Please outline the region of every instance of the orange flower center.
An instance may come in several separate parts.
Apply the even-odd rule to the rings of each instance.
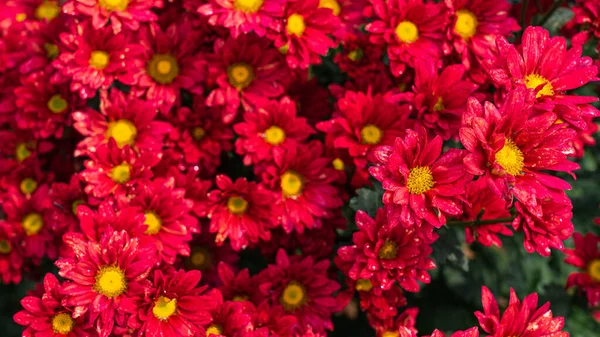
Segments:
[[[379,250],[378,254],[379,258],[384,259],[392,259],[396,258],[397,254],[398,247],[396,243],[395,242],[390,240],[386,240]]]

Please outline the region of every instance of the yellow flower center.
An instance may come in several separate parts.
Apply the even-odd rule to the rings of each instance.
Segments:
[[[61,7],[59,5],[56,1],[45,1],[36,8],[34,16],[39,20],[44,20],[47,22],[51,21],[59,15],[61,11]]]
[[[303,16],[299,14],[295,13],[291,15],[290,15],[287,20],[287,24],[286,28],[289,35],[294,35],[298,37],[302,36],[306,28],[306,25]]]
[[[38,234],[44,226],[44,222],[42,217],[39,213],[33,212],[26,215],[23,219],[21,224],[27,236],[30,236]]]
[[[158,233],[161,229],[162,227],[162,221],[161,219],[156,213],[152,212],[145,212],[145,219],[144,224],[147,225],[147,230],[146,228],[145,234],[150,235],[154,235]]]
[[[292,311],[300,307],[306,303],[306,292],[304,286],[299,283],[295,281],[291,281],[284,289],[280,298],[280,302],[287,311]]]
[[[381,129],[374,125],[370,124],[365,126],[364,126],[360,132],[363,144],[367,144],[374,145],[379,144],[383,135],[383,133]]]
[[[25,195],[30,195],[37,189],[38,185],[37,181],[31,178],[26,178],[22,180],[20,184],[20,188],[21,192]]]
[[[43,46],[46,52],[47,57],[52,60],[56,58],[57,57],[59,53],[59,49],[57,45],[52,43],[44,43],[44,45]]]
[[[54,113],[58,114],[63,112],[68,108],[68,104],[66,100],[59,94],[56,94],[51,97],[47,104],[48,109]]]
[[[242,215],[247,211],[248,207],[248,202],[241,197],[239,196],[233,196],[228,198],[227,207],[230,212],[231,213],[235,215]]]
[[[152,311],[154,316],[158,319],[163,321],[168,319],[172,315],[176,314],[177,308],[177,299],[170,299],[164,296],[160,296],[154,305]]]
[[[53,329],[56,334],[61,334],[65,335],[69,334],[72,330],[74,326],[74,321],[71,316],[67,313],[61,313],[54,316],[51,321]]]
[[[542,76],[537,74],[531,74],[526,76],[524,80],[525,84],[528,89],[535,89],[542,85],[544,85],[541,90],[536,93],[536,98],[539,98],[543,96],[553,96],[554,92],[552,84],[548,80]]]
[[[379,258],[384,259],[392,259],[396,258],[397,254],[398,247],[396,243],[395,242],[390,240],[386,240],[379,250],[378,254]]]
[[[281,180],[280,187],[281,185],[283,195],[287,197],[295,197],[300,195],[302,191],[304,185],[302,176],[292,171],[287,171],[281,176]]]
[[[3,240],[0,240],[0,254],[8,254],[13,250],[9,241],[5,239],[1,239]]]
[[[195,127],[192,131],[192,137],[197,141],[201,140],[206,134],[206,131],[201,127]]]
[[[252,82],[254,78],[254,72],[251,66],[245,63],[241,62],[230,65],[227,70],[228,79],[230,84],[238,90],[240,91],[248,87]]]
[[[395,29],[395,33],[399,40],[404,43],[410,44],[418,40],[419,35],[418,27],[412,22],[408,21],[402,21],[397,25]]]
[[[160,84],[168,84],[173,82],[178,75],[180,70],[177,62],[176,58],[168,54],[155,54],[152,58],[148,64],[147,71],[150,77],[155,81]]]
[[[99,50],[95,50],[91,52],[91,53],[89,61],[89,65],[94,68],[98,70],[102,70],[103,69],[108,65],[109,61],[109,55],[107,52]]]
[[[445,110],[445,107],[443,103],[443,98],[441,97],[439,97],[435,104],[433,108],[434,111],[439,112]]]
[[[347,56],[349,59],[356,62],[361,60],[364,56],[364,52],[361,48],[357,48],[357,49],[350,51]]]
[[[274,125],[265,130],[264,138],[266,142],[274,146],[276,146],[280,144],[285,141],[286,137],[285,131],[279,127]]]
[[[411,194],[422,194],[428,191],[433,188],[434,184],[433,176],[431,170],[428,166],[418,166],[411,169],[407,181],[407,188]]]
[[[395,331],[387,331],[383,332],[381,337],[399,337],[399,332]]]
[[[27,17],[26,13],[18,13],[17,15],[16,13],[15,20],[18,22],[22,22],[26,20],[27,18]]]
[[[95,283],[93,287],[94,291],[103,295],[109,298],[113,298],[118,296],[126,292],[127,288],[127,282],[124,271],[117,266],[105,266],[100,269],[97,273],[95,277]]]
[[[22,143],[17,144],[15,150],[15,156],[18,161],[21,162],[31,156],[31,152],[28,148],[28,144],[24,142]]]
[[[211,265],[211,257],[209,252],[206,248],[202,247],[197,247],[192,250],[190,258],[188,260],[192,268],[200,270],[207,270]]]
[[[99,6],[109,11],[123,11],[127,9],[129,2],[129,0],[99,0]]]
[[[470,11],[465,9],[462,9],[456,12],[457,17],[456,22],[454,28],[454,32],[459,35],[465,40],[469,39],[476,34],[478,23],[477,17]]]
[[[363,291],[367,292],[371,290],[373,287],[373,286],[372,282],[368,279],[360,279],[356,281],[355,289],[358,291]]]
[[[588,273],[593,280],[600,283],[600,259],[596,259],[589,263],[588,268]]]
[[[223,331],[222,326],[213,324],[209,326],[206,331],[206,337],[222,335]]]
[[[72,204],[72,213],[76,215],[77,215],[77,210],[78,206],[83,204],[86,203],[82,200],[78,199],[79,200],[75,200]]]
[[[342,159],[338,158],[335,158],[332,162],[333,168],[339,171],[341,171],[345,169],[345,165]]]
[[[263,4],[264,0],[234,0],[234,9],[237,10],[247,13],[254,13],[258,12],[261,8]]]
[[[247,295],[241,294],[239,295],[235,295],[232,300],[232,301],[236,302],[240,302],[247,301],[249,297]]]
[[[119,148],[120,148],[127,144],[131,146],[135,143],[135,141],[137,134],[137,129],[134,124],[130,120],[122,119],[115,122],[110,122],[106,134],[106,138],[113,138],[116,142]]]
[[[279,52],[283,54],[287,54],[289,50],[289,44],[286,43],[286,44],[278,48]]]
[[[334,15],[337,16],[340,14],[341,10],[341,8],[339,4],[336,0],[320,0],[319,3],[319,7],[322,8],[327,8],[331,9]]]
[[[123,163],[112,168],[110,174],[111,179],[115,182],[121,184],[123,184],[129,181],[131,177],[131,166],[124,162]]]
[[[495,155],[495,161],[508,173],[514,176],[520,174],[524,166],[524,159],[523,154],[516,144],[510,139],[506,139],[503,147]]]

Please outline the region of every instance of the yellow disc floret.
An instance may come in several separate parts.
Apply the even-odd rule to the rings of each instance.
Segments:
[[[123,184],[129,181],[131,177],[131,166],[124,162],[123,163],[112,168],[110,172],[110,176],[113,181],[120,184]]]
[[[295,281],[290,281],[284,289],[280,297],[280,302],[287,311],[292,311],[300,307],[306,303],[306,291],[303,285]]]
[[[436,103],[433,108],[434,111],[439,112],[445,110],[445,107],[443,103],[443,98],[441,97],[439,97],[436,102]]]
[[[98,2],[99,6],[109,11],[122,11],[126,10],[129,4],[129,0],[98,0]]]
[[[5,239],[0,239],[0,254],[8,254],[12,251],[12,247],[9,241]]]
[[[37,189],[38,185],[37,181],[31,178],[26,178],[21,181],[20,186],[20,190],[23,194],[28,195],[30,195]]]
[[[74,321],[69,313],[60,313],[56,315],[51,319],[52,328],[56,334],[61,334],[66,335],[70,333],[73,329],[74,325]]]
[[[44,226],[44,222],[42,217],[39,213],[33,212],[26,215],[22,220],[21,224],[24,230],[26,235],[30,236],[38,234]]]
[[[358,291],[362,291],[366,292],[370,291],[373,287],[373,286],[372,282],[368,279],[360,279],[356,281],[355,289]]]
[[[374,145],[379,144],[383,136],[383,131],[378,127],[374,125],[370,124],[365,126],[361,129],[360,134],[362,139],[362,143],[365,144]]]
[[[48,22],[52,20],[58,16],[61,12],[61,8],[57,1],[45,1],[37,7],[35,11],[35,17],[39,20]]]
[[[98,70],[100,70],[104,69],[108,65],[110,58],[109,54],[107,52],[99,50],[95,50],[91,52],[89,61],[89,65],[94,68]]]
[[[298,37],[302,36],[306,28],[306,23],[305,25],[304,17],[299,14],[295,13],[291,15],[290,15],[287,20],[287,24],[286,28],[289,35],[294,35]]]
[[[521,174],[522,170],[524,166],[524,159],[523,154],[517,145],[510,139],[506,139],[504,145],[495,155],[495,159],[496,163],[500,165],[506,172],[514,176]]]
[[[222,335],[223,331],[223,330],[222,326],[213,324],[206,329],[206,337]]]
[[[378,253],[379,258],[384,259],[392,259],[396,258],[398,249],[398,245],[393,241],[389,240],[386,240],[379,250]]]
[[[58,114],[64,112],[68,107],[68,102],[59,94],[55,94],[57,95],[54,95],[48,100],[47,105],[48,109],[54,113]]]
[[[227,203],[227,207],[230,212],[231,213],[235,215],[241,215],[245,213],[247,211],[248,207],[248,202],[241,197],[239,196],[233,196],[228,199]]]
[[[97,273],[95,277],[95,282],[93,288],[96,292],[104,295],[109,298],[113,298],[118,296],[126,292],[127,288],[127,280],[123,271],[117,266],[105,266],[100,269]]]
[[[249,87],[252,82],[254,78],[254,72],[252,67],[245,63],[241,62],[230,65],[227,70],[228,79],[230,84],[238,90],[241,91]]]
[[[162,219],[154,212],[145,212],[145,219],[144,224],[147,225],[147,230],[146,228],[145,234],[150,235],[154,235],[158,233],[161,229],[162,227]]]
[[[387,330],[389,331],[384,331],[381,336],[382,337],[399,337],[399,332],[395,331]]]
[[[587,270],[588,270],[588,273],[592,279],[596,282],[600,283],[600,259],[595,259],[589,263]]]
[[[413,22],[409,21],[402,21],[397,25],[395,29],[395,33],[398,39],[402,42],[408,44],[415,42],[419,36],[419,32],[417,26]]]
[[[152,311],[154,316],[160,320],[164,321],[176,313],[177,309],[177,299],[170,299],[164,296],[160,296],[154,305]]]
[[[51,60],[53,60],[57,57],[59,53],[59,49],[57,45],[52,43],[44,43],[44,45],[43,46],[46,52],[47,57]]]
[[[279,127],[274,125],[270,126],[267,130],[266,128],[264,136],[266,142],[274,146],[276,146],[284,142],[286,137],[285,131]]]
[[[31,152],[28,146],[30,144],[24,142],[17,144],[17,145],[15,149],[15,156],[18,161],[21,162],[26,159],[30,157],[32,153]]]
[[[319,8],[328,8],[332,10],[333,14],[337,16],[339,15],[341,11],[341,7],[337,1],[335,0],[320,0],[319,3]]]
[[[147,66],[147,72],[152,79],[156,82],[160,84],[169,84],[173,82],[178,75],[180,70],[176,58],[171,55],[167,54],[154,54]]]
[[[117,121],[109,123],[106,135],[107,138],[112,138],[117,142],[118,147],[122,147],[125,145],[134,145],[137,134],[137,128],[130,120],[122,119]]]
[[[465,40],[469,39],[476,34],[478,23],[477,17],[470,11],[465,9],[457,10],[456,16],[457,16],[456,22],[454,28],[454,32],[459,35]]]
[[[206,131],[201,127],[196,127],[192,130],[191,135],[192,133],[192,138],[197,141],[201,140],[206,134]]]
[[[542,76],[537,74],[531,74],[526,76],[524,80],[525,84],[528,89],[536,89],[543,85],[542,89],[536,93],[536,98],[539,98],[543,96],[553,96],[554,92],[552,84],[548,80]]]
[[[301,195],[304,184],[302,176],[295,172],[291,171],[286,171],[281,177],[281,181],[280,185],[282,190],[283,195],[287,197],[295,197]]]
[[[238,10],[247,13],[254,13],[258,12],[261,8],[263,4],[264,0],[234,0],[233,5],[235,10]]]
[[[434,186],[434,182],[432,173],[430,167],[426,166],[416,166],[410,170],[409,177],[408,177],[406,186],[411,194],[422,194],[430,190]]]
[[[335,158],[332,162],[333,168],[339,171],[343,171],[345,169],[345,165],[343,160],[339,158]]]

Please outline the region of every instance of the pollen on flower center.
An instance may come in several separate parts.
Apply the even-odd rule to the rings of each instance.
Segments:
[[[305,289],[303,285],[295,281],[290,281],[284,289],[282,293],[280,298],[280,302],[287,311],[292,311],[300,307],[306,303],[306,293]]]
[[[345,165],[342,159],[338,158],[335,158],[332,162],[333,168],[339,171],[343,171],[345,169]]]
[[[523,154],[517,145],[510,139],[506,139],[504,145],[495,155],[495,161],[508,173],[514,176],[521,174],[521,172],[524,166],[524,159]]]
[[[223,328],[219,325],[211,324],[206,330],[206,337],[222,335],[223,331]]]
[[[8,254],[13,250],[9,241],[5,239],[1,239],[3,240],[0,240],[0,254]]]
[[[126,292],[127,288],[127,281],[124,272],[117,266],[105,266],[100,269],[97,273],[95,277],[95,282],[93,288],[95,292],[102,294],[108,298],[113,298],[118,296]]]
[[[167,54],[154,54],[148,64],[147,68],[147,72],[151,78],[155,81],[160,84],[168,84],[173,82],[178,75],[180,70],[176,58],[171,55]]]
[[[36,8],[34,16],[39,20],[44,20],[48,22],[52,20],[58,16],[61,12],[61,8],[56,1],[45,1]]]
[[[360,279],[356,281],[355,289],[358,291],[362,291],[367,292],[371,290],[372,290],[373,286],[372,282],[368,279]]]
[[[477,17],[470,11],[465,9],[462,9],[456,12],[457,17],[456,22],[454,28],[454,32],[459,35],[465,40],[469,39],[476,34],[478,23]]]
[[[588,266],[588,273],[592,279],[596,282],[600,282],[600,259],[596,259],[592,261],[591,261]]]
[[[25,13],[17,13],[15,16],[15,20],[18,22],[22,22],[26,20],[27,18],[27,14]]]
[[[542,85],[544,86],[536,93],[536,98],[539,98],[543,96],[553,96],[554,92],[552,84],[548,80],[542,76],[537,74],[528,74],[524,80],[525,84],[528,89],[536,89]]]
[[[30,236],[38,234],[44,226],[44,222],[42,217],[39,213],[33,212],[26,215],[22,220],[21,224],[24,230],[26,235]]]
[[[152,212],[145,212],[145,219],[144,224],[147,225],[147,230],[146,228],[145,234],[150,235],[154,235],[156,234],[161,230],[162,226],[162,220],[156,213]]]
[[[360,133],[362,140],[363,144],[375,145],[380,143],[381,139],[383,136],[383,132],[381,129],[374,125],[370,124],[368,124],[361,129]]]
[[[433,108],[434,111],[439,112],[445,110],[445,107],[443,103],[443,98],[441,97],[439,97],[436,102],[436,103]]]
[[[249,87],[252,82],[254,78],[254,72],[252,67],[244,62],[241,62],[230,65],[227,70],[228,79],[230,84],[238,90],[240,91]]]
[[[301,194],[304,185],[302,176],[292,171],[287,171],[281,176],[281,180],[280,187],[281,185],[283,195],[287,197],[295,197]]]
[[[406,186],[411,194],[421,194],[426,192],[430,190],[434,185],[434,181],[433,176],[431,170],[428,166],[418,166],[411,169],[409,175]]]
[[[238,10],[247,13],[254,13],[258,12],[261,8],[264,2],[264,0],[234,0],[234,1],[233,5],[235,10]]]
[[[26,178],[21,181],[20,186],[20,191],[25,195],[30,195],[37,189],[38,185],[37,181],[31,178]]]
[[[198,141],[202,139],[206,134],[206,131],[201,127],[195,127],[192,131],[192,136],[194,140]]]
[[[67,313],[61,313],[54,316],[51,321],[52,327],[55,333],[60,334],[66,335],[70,333],[74,326],[74,321],[71,316]]]
[[[356,48],[348,53],[347,57],[351,60],[355,62],[357,62],[361,60],[364,56],[364,51],[360,48]]]
[[[336,0],[320,0],[319,3],[319,8],[327,8],[331,9],[334,15],[337,16],[340,14],[341,10],[341,8],[339,4]]]
[[[304,17],[299,14],[295,13],[291,15],[290,15],[287,20],[287,25],[286,27],[288,34],[298,36],[296,37],[301,37],[303,34],[306,28],[306,23],[305,25]]]
[[[237,302],[241,302],[246,301],[250,298],[247,295],[243,294],[238,294],[233,297],[232,301]]]
[[[395,242],[390,240],[386,240],[379,250],[378,253],[379,258],[384,259],[392,259],[396,258],[397,254],[398,246]]]
[[[121,184],[123,184],[129,181],[131,177],[131,166],[125,162],[112,168],[110,174],[111,179],[115,182]]]
[[[395,331],[389,331],[389,330],[382,333],[381,337],[399,337],[399,332]]]
[[[395,33],[398,38],[401,42],[409,44],[417,41],[419,36],[419,32],[417,26],[413,22],[409,21],[402,21],[397,25],[395,29]]]
[[[99,50],[95,50],[91,52],[89,61],[89,65],[98,70],[102,70],[103,69],[108,65],[109,61],[109,55],[107,52]]]
[[[15,156],[18,161],[21,162],[26,159],[30,157],[32,153],[31,152],[28,148],[28,144],[23,142],[18,144],[15,149]]]
[[[56,94],[51,97],[47,103],[47,105],[48,109],[54,113],[58,114],[63,112],[68,108],[68,104],[66,100],[59,94]]]
[[[112,138],[116,141],[117,145],[121,148],[125,145],[134,145],[137,134],[137,129],[134,124],[130,120],[122,119],[117,121],[109,123],[106,135],[108,138]]]
[[[160,320],[166,320],[172,315],[176,314],[177,308],[177,299],[170,299],[164,296],[160,296],[154,305],[152,311],[154,316]]]
[[[269,127],[269,128],[265,130],[265,141],[270,144],[274,146],[276,146],[280,144],[285,141],[286,137],[286,135],[284,130],[277,126],[274,125]]]
[[[247,211],[248,207],[248,202],[241,197],[239,196],[233,196],[228,199],[227,203],[227,207],[230,212],[231,213],[235,215],[241,215],[245,213]]]
[[[122,11],[126,10],[129,4],[129,0],[99,0],[98,2],[100,7],[101,7],[109,11]]]
[[[44,43],[44,45],[43,46],[46,52],[47,57],[51,60],[55,59],[58,55],[59,53],[59,49],[57,45],[52,43]]]

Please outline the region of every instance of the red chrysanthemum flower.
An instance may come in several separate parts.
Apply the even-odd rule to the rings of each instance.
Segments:
[[[219,262],[218,267],[218,273],[222,284],[219,289],[223,297],[226,301],[243,302],[249,309],[253,308],[255,304],[261,303],[264,298],[260,292],[256,291],[259,284],[259,279],[255,276],[251,277],[247,268],[235,273],[233,268],[228,264],[223,262]]]
[[[573,237],[575,246],[575,249],[564,249],[567,256],[564,261],[582,270],[581,271],[570,274],[567,280],[566,288],[577,287],[587,295],[588,304],[592,307],[597,306],[600,302],[600,249],[598,245],[600,244],[600,236],[597,236],[592,233],[588,233],[584,236],[579,233],[574,233]]]
[[[530,294],[521,302],[512,288],[510,292],[510,301],[502,316],[497,303],[493,295],[487,287],[482,286],[482,300],[484,312],[475,312],[481,327],[488,334],[487,337],[568,337],[570,333],[562,331],[564,324],[564,317],[553,317],[549,301],[537,309],[538,297],[537,293]]]
[[[52,337],[56,336],[65,337],[91,337],[95,336],[86,316],[72,317],[72,311],[64,306],[62,301],[65,296],[62,290],[62,285],[53,274],[47,273],[44,278],[43,287],[44,292],[42,296],[27,296],[22,299],[21,303],[24,309],[14,315],[14,322],[25,327],[22,336],[27,337],[47,336]]]
[[[345,263],[352,264],[347,276],[368,288],[369,281],[376,294],[380,294],[382,290],[389,290],[397,280],[401,287],[408,291],[415,292],[419,290],[418,281],[429,283],[430,277],[427,271],[436,267],[435,263],[428,256],[432,252],[430,234],[426,234],[400,226],[390,226],[385,210],[379,209],[374,221],[364,212],[359,210],[356,214],[356,223],[359,231],[354,233],[353,238],[354,245],[342,247],[338,250],[338,257]]]
[[[333,138],[332,143],[335,148],[346,149],[352,158],[358,170],[366,170],[367,163],[376,161],[373,151],[380,145],[392,145],[397,137],[403,137],[407,128],[407,120],[410,113],[410,107],[405,104],[397,104],[387,100],[385,96],[380,94],[373,95],[370,90],[366,94],[361,92],[346,91],[344,97],[339,99],[337,103],[337,110],[332,119],[317,124],[317,128],[329,137]]]
[[[0,149],[0,171],[4,177],[13,170],[21,166],[31,166],[30,162],[35,161],[39,161],[40,157],[52,151],[55,147],[55,143],[47,140],[36,140],[31,131],[24,131],[14,132],[14,130],[0,130],[0,143],[4,145]]]
[[[393,146],[381,146],[374,151],[379,164],[368,169],[372,176],[381,182],[384,189],[383,201],[388,212],[388,217],[394,225],[399,223],[406,227],[420,226],[423,221],[438,228],[446,222],[446,215],[456,216],[462,214],[462,203],[464,199],[464,184],[472,179],[472,175],[467,172],[462,160],[466,151],[451,149],[442,154],[443,139],[439,136],[429,140],[425,130],[420,128],[420,131],[407,130],[407,136],[403,139],[397,138]]]
[[[77,216],[79,220],[79,226],[80,232],[86,236],[87,240],[94,241],[99,241],[106,230],[126,231],[130,237],[136,237],[142,239],[144,244],[151,242],[144,237],[144,233],[148,226],[143,224],[145,218],[143,213],[139,212],[139,209],[132,207],[123,207],[117,208],[114,200],[105,200],[98,205],[96,211],[92,210],[89,206],[81,204],[77,208]],[[74,257],[73,253],[69,251],[65,256]]]
[[[342,206],[343,202],[338,189],[334,184],[340,173],[332,167],[330,158],[323,157],[323,148],[320,142],[315,141],[306,145],[295,147],[291,147],[287,150],[275,149],[273,164],[260,169],[262,173],[262,180],[266,182],[272,190],[278,192],[277,205],[283,229],[288,233],[294,230],[302,234],[305,229],[322,228],[323,220],[333,218],[335,210]]]
[[[12,283],[16,284],[20,283],[22,276],[21,270],[23,263],[23,258],[20,246],[21,239],[20,235],[17,235],[17,231],[9,224],[2,220],[0,223],[0,279],[4,284],[8,284]]]
[[[187,270],[195,269],[202,271],[203,282],[217,288],[222,284],[218,270],[218,265],[222,262],[228,265],[235,271],[237,271],[237,264],[240,258],[239,254],[231,248],[231,245],[216,245],[216,235],[209,232],[209,228],[208,224],[204,224],[201,231],[202,235],[196,235],[190,245],[191,249],[190,256],[183,259],[183,264]]]
[[[241,302],[223,301],[223,295],[216,289],[212,289],[210,294],[215,300],[217,305],[210,313],[213,319],[210,325],[205,325],[206,333],[206,337],[229,336],[236,337],[243,336],[248,330],[252,328],[250,315],[245,311],[245,307]]]
[[[364,22],[363,9],[367,6],[368,2],[367,0],[319,0],[319,8],[327,8],[331,9],[334,15],[340,18],[341,28],[334,34],[344,39],[350,39],[357,34],[361,34],[361,26]]]
[[[590,57],[581,57],[582,46],[574,46],[567,51],[565,38],[558,36],[550,38],[548,31],[540,27],[529,26],[524,32],[522,40],[522,45],[517,48],[500,35],[496,40],[500,56],[487,64],[489,74],[494,84],[508,90],[519,87],[526,88],[533,92],[535,97],[532,101],[536,103],[536,108],[545,111],[551,111],[555,105],[565,105],[572,108],[579,105],[582,113],[598,116],[600,112],[589,104],[598,100],[597,97],[589,96],[569,95],[565,92],[575,89],[597,79],[597,68]]]
[[[425,3],[421,0],[371,0],[372,8],[375,15],[375,20],[364,27],[370,34],[371,43],[382,45],[387,45],[387,53],[390,59],[390,68],[393,76],[400,76],[405,70],[407,64],[412,67],[417,59],[425,57],[430,58],[433,64],[442,56],[442,45],[447,19],[443,4]]]
[[[249,337],[272,337],[301,336],[292,332],[297,325],[298,319],[294,314],[286,311],[282,305],[270,306],[268,302],[265,301],[258,305],[255,310],[251,311],[252,319],[252,323],[255,329],[252,333],[246,336]],[[312,327],[308,326],[307,330],[312,332]]]
[[[207,1],[202,1],[200,7],[197,8],[197,12],[208,17],[208,24],[222,26],[229,29],[231,36],[235,38],[239,36],[253,32],[260,36],[265,36],[267,32],[273,31],[277,32],[281,31],[283,23],[282,19],[287,0],[211,0]]]
[[[201,272],[193,271],[175,270],[171,268],[166,272],[155,269],[152,287],[146,290],[147,294],[144,299],[144,303],[139,306],[139,320],[136,324],[141,324],[138,334],[146,336],[163,336],[167,337],[188,336],[205,336],[205,330],[203,326],[212,321],[211,312],[218,306],[218,299],[215,294],[204,293],[208,286],[198,286],[201,279]]]
[[[81,15],[90,16],[94,28],[99,29],[110,23],[115,34],[117,34],[123,29],[138,30],[141,22],[149,22],[157,20],[157,15],[151,11],[152,8],[162,8],[164,0],[69,0],[63,6],[63,12],[70,15]]]
[[[230,37],[224,41],[219,40],[214,43],[214,53],[209,55],[210,61],[209,70],[210,78],[214,78],[217,86],[208,96],[206,101],[208,106],[224,105],[223,121],[228,124],[234,120],[241,104],[247,111],[262,106],[267,99],[281,96],[285,90],[285,85],[288,80],[288,69],[280,52],[274,48],[272,43],[269,39],[252,34],[244,34],[237,38]]]
[[[415,327],[417,314],[419,310],[413,307],[405,309],[401,314],[396,317],[391,317],[383,321],[371,319],[371,315],[369,321],[376,331],[376,337],[390,337],[394,336],[403,337],[416,337],[416,333],[417,331]]]
[[[7,26],[16,26],[20,28],[25,27],[28,31],[42,30],[54,23],[56,18],[61,14],[61,5],[59,0],[9,0],[3,2],[4,7],[1,9],[0,20],[0,28],[3,29]]]
[[[358,35],[350,35],[342,42],[343,50],[334,56],[334,61],[341,71],[346,73],[354,80],[372,71],[376,71],[380,69],[382,56],[383,56],[384,50],[382,45],[375,45],[370,42],[367,34],[360,34]],[[370,83],[373,85],[377,85],[379,83]]]
[[[479,331],[477,327],[474,327],[467,330],[461,331],[457,331],[448,336],[449,337],[479,337]],[[431,335],[425,336],[423,337],[446,337],[446,334],[436,329],[436,330],[433,331]]]
[[[28,32],[26,38],[20,40],[25,43],[25,48],[20,51],[25,53],[26,57],[19,66],[18,69],[21,74],[30,74],[37,71],[43,71],[47,74],[52,74],[54,70],[51,64],[54,59],[58,56],[59,52],[60,34],[65,31],[66,27],[70,27],[71,22],[66,20],[66,16],[59,16],[49,24],[44,25],[38,29],[34,29]],[[40,9],[50,5],[49,8],[54,7],[50,4],[54,1],[41,0]]]
[[[185,189],[173,188],[174,180],[155,179],[157,180],[136,185],[135,196],[128,202],[129,206],[138,207],[145,217],[144,224],[146,225],[145,234],[151,237],[155,243],[161,260],[167,264],[173,264],[177,255],[189,256],[190,250],[188,242],[192,240],[192,233],[199,232],[198,220],[190,213],[194,202],[185,198]]]
[[[108,227],[98,242],[87,240],[82,234],[70,233],[63,237],[64,241],[74,251],[74,257],[62,259],[55,263],[59,269],[59,275],[68,280],[62,287],[66,296],[62,301],[63,306],[74,307],[73,318],[77,318],[89,312],[91,317],[89,321],[93,324],[100,337],[108,337],[116,326],[125,327],[126,314],[131,314],[138,310],[135,299],[142,295],[149,285],[146,279],[152,268],[158,261],[155,245],[150,244],[142,245],[139,239],[130,237],[125,231],[115,231]]]
[[[283,27],[281,33],[275,37],[275,45],[286,54],[286,59],[289,66],[294,69],[299,68],[306,69],[310,64],[321,64],[321,56],[325,56],[330,48],[336,48],[336,42],[328,36],[334,33],[340,29],[341,21],[329,8],[319,7],[320,0],[289,0],[287,6],[285,14],[285,27]]]
[[[566,24],[565,28],[571,28],[576,25],[584,28],[583,33],[585,36],[586,40],[592,35],[600,39],[600,3],[593,0],[576,0],[574,5],[569,8],[573,11],[574,17]]]
[[[245,121],[234,125],[234,130],[239,137],[236,141],[236,152],[244,157],[243,161],[245,165],[251,165],[263,162],[273,162],[273,151],[277,148],[287,148],[303,142],[312,134],[315,133],[314,129],[307,123],[306,118],[296,116],[296,102],[292,101],[289,97],[286,96],[278,101],[274,100],[266,102],[260,106],[257,110],[244,112],[243,117]]]
[[[298,318],[298,322],[294,329],[294,333],[303,333],[309,325],[318,333],[325,333],[325,330],[333,330],[333,324],[331,320],[331,314],[337,309],[337,303],[332,294],[340,288],[338,283],[328,278],[327,270],[329,266],[329,260],[322,260],[317,262],[310,256],[305,257],[297,256],[289,257],[282,248],[276,255],[276,263],[268,266],[260,275],[261,282],[259,286],[261,292],[268,297],[271,305],[283,307],[286,313],[291,313]]]
[[[233,249],[238,251],[245,248],[250,243],[255,243],[260,240],[269,241],[271,237],[270,230],[277,226],[277,214],[273,212],[273,206],[275,199],[272,192],[266,189],[260,184],[249,182],[244,178],[238,178],[234,183],[229,177],[219,174],[216,178],[216,184],[219,189],[211,191],[208,196],[211,206],[208,216],[210,220],[210,232],[217,233],[216,242],[221,245],[228,238]]]
[[[144,157],[158,157],[163,146],[162,140],[171,128],[169,123],[154,120],[158,112],[151,103],[133,98],[116,89],[111,89],[110,92],[101,92],[100,112],[89,109],[73,112],[74,128],[86,137],[77,146],[75,155],[79,156],[95,152],[98,146],[108,142],[112,137],[120,148],[129,144],[133,149]]]
[[[132,56],[137,50],[138,54],[141,49],[139,45],[131,43],[131,34],[127,33],[115,34],[108,28],[95,29],[89,21],[82,24],[73,25],[70,31],[60,35],[61,44],[58,48],[59,53],[53,65],[58,71],[52,76],[51,80],[56,83],[70,81],[70,90],[78,93],[83,100],[94,97],[98,89],[107,90],[114,81],[119,79],[136,66],[132,62]]]
[[[464,80],[465,68],[461,65],[451,65],[444,68],[439,75],[436,67],[434,63],[417,61],[414,89],[415,94],[414,103],[417,114],[417,125],[422,125],[432,134],[441,136],[443,140],[448,140],[451,138],[457,138],[461,123],[461,118],[466,110],[468,98],[477,90],[478,86],[465,78]]]
[[[54,182],[51,186],[49,196],[52,202],[50,207],[49,224],[54,229],[57,236],[61,236],[68,232],[79,232],[79,221],[77,218],[77,210],[80,205],[86,205],[87,198],[83,190],[82,183],[78,174],[73,174],[70,179],[69,183]],[[59,250],[59,256],[65,256],[65,247],[61,241],[61,246]]]

